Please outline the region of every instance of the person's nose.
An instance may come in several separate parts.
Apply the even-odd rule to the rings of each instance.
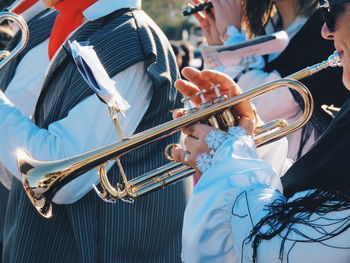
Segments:
[[[327,27],[326,23],[324,23],[322,28],[321,30],[321,34],[324,39],[330,40],[334,40],[334,37],[333,32],[330,32],[328,26]]]

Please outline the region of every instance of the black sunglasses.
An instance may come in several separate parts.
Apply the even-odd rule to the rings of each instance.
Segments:
[[[326,0],[320,0],[320,7],[323,18],[330,32],[334,32],[336,22],[337,18],[342,12],[344,9],[342,5],[343,4],[349,2],[350,2],[350,0],[330,0],[332,1]]]

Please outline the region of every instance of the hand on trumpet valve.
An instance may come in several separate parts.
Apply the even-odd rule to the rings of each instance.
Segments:
[[[177,80],[174,86],[180,93],[194,104],[194,105],[199,106],[205,102],[219,103],[225,99],[233,97],[242,94],[241,90],[237,84],[228,76],[219,72],[211,70],[206,70],[200,71],[194,68],[187,67],[182,70],[183,76],[188,80]],[[244,102],[237,104],[233,109],[236,114],[241,117],[255,119],[255,114],[252,106],[249,101],[244,101]],[[205,97],[205,101],[203,101],[203,96]]]
[[[219,130],[207,125],[199,123],[193,125],[189,127],[184,128],[183,132],[186,136],[184,140],[184,148],[180,145],[173,145],[171,152],[171,157],[176,161],[191,167],[196,171],[195,176],[197,181],[205,171],[211,167],[215,153],[226,140],[231,136],[252,135],[252,131],[254,128],[254,122],[250,119],[242,118],[239,127],[230,128],[229,135],[226,131]]]
[[[207,103],[219,103],[228,98],[240,95],[241,91],[238,85],[229,77],[222,73],[209,70],[199,71],[196,69],[187,67],[183,69],[182,73],[189,80],[179,80],[175,82],[175,88],[181,92],[185,97],[186,102],[190,100],[194,104],[199,106],[199,108],[205,108]],[[195,169],[197,180],[204,170],[206,159],[209,160],[210,154],[213,150],[208,142],[208,135],[210,139],[210,134],[214,134],[224,140],[227,133],[204,124],[198,123],[197,124],[184,128],[183,132],[187,135],[185,139],[185,149],[178,145],[172,147],[171,153],[174,160],[181,162]],[[248,135],[252,135],[255,128],[256,119],[256,115],[250,101],[245,101],[234,106],[233,110],[239,117],[239,121],[238,125],[245,130]],[[178,118],[188,113],[184,109],[178,109],[173,112],[173,118]],[[199,158],[202,161],[198,162]]]

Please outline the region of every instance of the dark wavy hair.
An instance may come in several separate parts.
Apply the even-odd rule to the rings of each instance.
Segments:
[[[257,259],[257,249],[260,243],[264,240],[270,240],[279,234],[282,238],[279,258],[283,261],[283,254],[285,241],[288,240],[299,242],[323,242],[336,236],[344,232],[350,228],[350,216],[331,220],[330,224],[339,226],[330,232],[327,232],[324,227],[326,225],[320,225],[317,220],[309,220],[314,213],[321,218],[327,218],[327,213],[335,211],[350,210],[350,189],[346,186],[342,189],[326,189],[328,190],[319,189],[310,192],[305,197],[299,198],[289,203],[279,199],[266,207],[267,215],[258,222],[253,228],[250,234],[244,242],[248,243],[252,242],[253,251],[252,262],[256,263]],[[298,231],[293,227],[298,224],[307,226],[316,230],[320,233],[320,238],[315,238],[304,233]],[[300,240],[294,240],[288,235],[292,232],[296,233],[300,236]],[[283,230],[286,232],[282,234]]]
[[[276,7],[271,0],[262,0],[258,1],[254,0],[245,0],[243,3],[243,23],[247,32],[249,38],[255,37],[264,34],[264,27],[269,20],[277,11]],[[298,3],[298,15],[303,16],[310,16],[316,9],[318,5],[318,0],[298,0],[297,5]]]

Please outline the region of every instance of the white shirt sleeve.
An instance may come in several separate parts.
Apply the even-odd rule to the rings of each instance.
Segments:
[[[96,95],[90,96],[73,108],[69,113],[67,117],[53,123],[47,129],[41,129],[35,125],[29,118],[25,116],[2,94],[0,97],[0,159],[6,168],[14,175],[18,178],[20,178],[17,168],[16,161],[16,151],[20,148],[26,149],[35,159],[46,161],[59,160],[89,151],[114,142],[119,139],[117,135],[106,105],[99,100]],[[120,122],[121,126],[124,131],[126,136],[132,135],[140,122],[150,103],[153,91],[152,88],[152,83],[145,71],[143,62],[139,62],[113,77],[116,82],[116,86],[121,94],[129,103],[131,107],[126,113],[126,118],[121,117]],[[98,183],[96,168],[74,180],[60,190],[53,201],[60,204],[65,204],[72,203],[78,200],[93,188],[91,185]]]
[[[260,159],[261,159],[266,162],[270,163],[275,172],[281,177],[287,171],[291,164],[291,160],[288,159],[287,154],[288,156],[289,143],[287,139],[286,138],[282,138],[282,139],[276,141],[259,147],[258,149],[257,147],[257,153]]]
[[[253,227],[267,212],[265,206],[278,199],[286,200],[282,193],[282,186],[279,178],[270,165],[258,159],[254,144],[250,137],[244,137],[245,139],[236,140],[228,139],[215,153],[213,166],[204,173],[195,187],[185,211],[184,219],[182,245],[182,260],[187,263],[206,262],[252,262],[252,244],[246,240]],[[263,241],[258,247],[257,262],[265,263],[284,262],[296,263],[311,262],[348,262],[350,254],[348,249],[338,249],[349,247],[350,243],[348,236],[350,230],[322,243],[316,242],[295,242],[299,241],[305,241],[303,234],[310,237],[320,237],[324,232],[312,228],[305,225],[295,224],[294,229],[288,236],[283,247],[284,259],[279,258],[283,233],[267,241]],[[314,214],[309,218],[320,225],[322,231],[331,232],[342,225],[336,224],[333,219],[350,217],[350,210],[336,211],[323,216]],[[288,201],[305,196],[309,191],[298,193]]]

